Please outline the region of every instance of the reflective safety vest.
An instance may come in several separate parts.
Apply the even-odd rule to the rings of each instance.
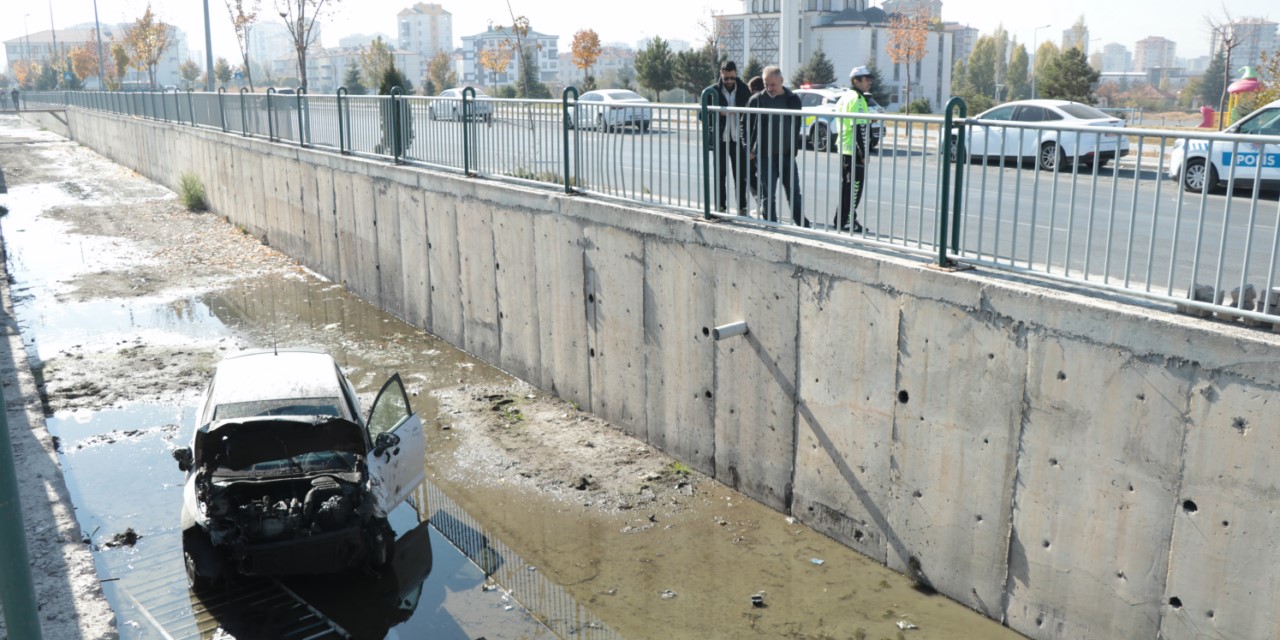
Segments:
[[[858,146],[862,146],[864,154],[869,141],[868,137],[870,120],[865,118],[840,118],[840,152],[845,155],[853,155],[855,151],[855,138]],[[842,96],[837,105],[837,112],[844,113],[869,113],[869,108],[866,98],[855,89],[847,92]]]

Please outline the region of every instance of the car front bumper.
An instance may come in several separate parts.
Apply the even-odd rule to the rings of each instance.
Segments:
[[[292,575],[333,573],[355,566],[363,560],[366,552],[364,530],[354,525],[338,530],[265,543],[238,545],[232,548],[230,556],[240,573],[248,575]]]

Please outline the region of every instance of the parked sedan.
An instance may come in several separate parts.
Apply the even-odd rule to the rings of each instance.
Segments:
[[[821,151],[839,151],[840,124],[839,119],[835,114],[839,113],[837,106],[840,99],[850,89],[828,88],[802,88],[793,91],[801,100],[802,110],[804,117],[801,128],[801,136],[806,146]],[[873,120],[870,124],[868,152],[876,152],[883,134],[884,126],[882,120]],[[884,109],[869,95],[867,95],[868,109],[873,113],[884,113]]]
[[[185,476],[181,517],[184,563],[193,588],[208,589],[230,574],[271,575],[330,573],[365,565],[383,567],[393,556],[395,537],[386,516],[425,479],[425,440],[421,420],[413,413],[398,374],[384,384],[365,422],[354,389],[329,355],[309,349],[249,351],[221,361],[198,407],[192,445],[172,452]]]
[[[1103,166],[1108,162],[1129,153],[1130,145],[1124,134],[1113,130],[1125,128],[1124,122],[1088,105],[1062,100],[1022,100],[999,105],[979,115],[966,128],[966,148],[971,160],[986,157],[998,159],[1034,160],[1041,170],[1052,171],[1073,163]],[[1097,128],[1099,133],[1052,129],[1030,129],[1023,126],[1028,124]]]
[[[1259,187],[1280,188],[1280,144],[1274,141],[1240,142],[1221,140],[1190,140],[1180,139],[1175,144],[1171,154],[1169,176],[1179,180],[1188,192],[1212,191],[1234,179],[1234,186],[1251,187],[1255,180],[1261,180]],[[1280,138],[1280,99],[1260,108],[1226,129],[1223,133],[1253,136],[1271,136]]]
[[[460,120],[464,119],[463,88],[452,88],[441,92],[428,106],[428,114],[430,119],[435,120],[443,119]],[[475,89],[475,98],[467,107],[466,117],[470,119],[481,119],[487,122],[491,121],[494,111],[492,99],[479,89]]]
[[[576,117],[566,117],[566,124],[570,127],[581,127],[594,126],[597,130],[614,129],[631,126],[647,132],[652,124],[652,109],[646,105],[652,104],[641,95],[629,90],[610,89],[589,91],[578,97],[575,109]]]

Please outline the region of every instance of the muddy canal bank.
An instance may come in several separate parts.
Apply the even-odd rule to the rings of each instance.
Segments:
[[[63,464],[77,467],[71,495],[83,498],[78,529],[96,550],[99,573],[169,551],[160,541],[176,527],[172,462],[166,453],[190,433],[189,414],[213,364],[226,353],[259,346],[316,346],[333,353],[360,393],[370,399],[385,376],[400,371],[428,430],[428,477],[444,497],[475,517],[485,540],[520,560],[523,574],[537,575],[622,637],[969,638],[1019,637],[1003,627],[943,598],[919,592],[909,580],[697,473],[570,404],[548,395],[364,303],[213,215],[186,213],[172,194],[88,151],[9,120],[0,121],[0,159],[13,194],[0,198],[12,211],[2,225],[27,353],[41,380],[45,409],[60,435]],[[509,611],[500,594],[527,604],[538,600],[521,581],[487,567],[487,579],[449,583],[439,594],[440,602],[456,601],[448,628],[431,637],[474,637],[481,621]],[[121,474],[116,494],[134,492],[136,500],[104,495],[112,460],[152,471]],[[515,618],[486,632],[489,637],[541,637],[536,629]],[[106,541],[130,528],[144,536],[132,550],[102,550]],[[131,608],[122,617],[122,636],[150,637]],[[560,614],[529,607],[532,617],[545,621]]]

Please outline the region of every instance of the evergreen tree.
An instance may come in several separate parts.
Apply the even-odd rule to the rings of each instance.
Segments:
[[[350,95],[364,95],[368,93],[368,88],[362,83],[360,70],[352,58],[349,64],[342,83]]]
[[[215,62],[214,69],[214,75],[216,82],[220,85],[225,87],[229,83],[232,76],[232,72],[227,59],[223,57],[219,57]]]
[[[718,57],[712,43],[708,42],[701,48],[681,52],[675,55],[674,72],[676,87],[685,90],[694,100],[698,99],[702,90],[716,81],[719,71]]]
[[[967,66],[967,77],[969,87],[973,95],[978,96],[993,97],[995,92],[997,65],[997,54],[995,40],[989,36],[981,36],[975,44]]]
[[[755,57],[749,59],[743,71],[740,76],[745,81],[758,76],[762,76],[763,66]]]
[[[675,87],[675,80],[673,71],[674,63],[673,56],[666,41],[659,37],[654,37],[644,49],[637,53],[634,64],[637,78],[640,85],[655,92],[657,101],[661,101],[661,93]]]
[[[408,112],[408,105],[399,100],[399,136],[395,135],[397,128],[396,108],[392,100],[383,100],[379,102],[381,117],[381,143],[375,148],[375,152],[402,156],[414,138],[413,121]],[[399,87],[402,94],[412,94],[412,85],[395,65],[394,61],[383,71],[378,90],[379,95],[390,95],[395,87]]]
[[[1199,99],[1201,104],[1216,107],[1224,90],[1226,73],[1225,64],[1225,53],[1219,50],[1213,57],[1200,82]]]
[[[872,76],[872,89],[870,93],[871,97],[883,108],[888,110],[891,98],[887,86],[883,83],[881,74],[877,66],[869,66]]]
[[[834,66],[825,54],[821,40],[809,59],[798,69],[792,73],[792,86],[798,86],[806,84],[815,85],[831,84],[836,82],[836,76]]]
[[[378,95],[390,95],[393,87],[399,87],[402,95],[407,95],[413,93],[413,87],[411,83],[397,67],[392,61],[383,72],[379,82]]]
[[[1100,73],[1089,66],[1086,57],[1079,48],[1072,47],[1055,58],[1045,70],[1044,76],[1038,78],[1038,92],[1041,97],[1068,100],[1094,105],[1093,89],[1100,77]]]
[[[521,76],[521,81],[517,83],[517,97],[533,99],[547,99],[551,97],[550,90],[539,78],[540,74],[537,60],[536,51],[533,46],[527,46],[522,53],[519,68]]]

